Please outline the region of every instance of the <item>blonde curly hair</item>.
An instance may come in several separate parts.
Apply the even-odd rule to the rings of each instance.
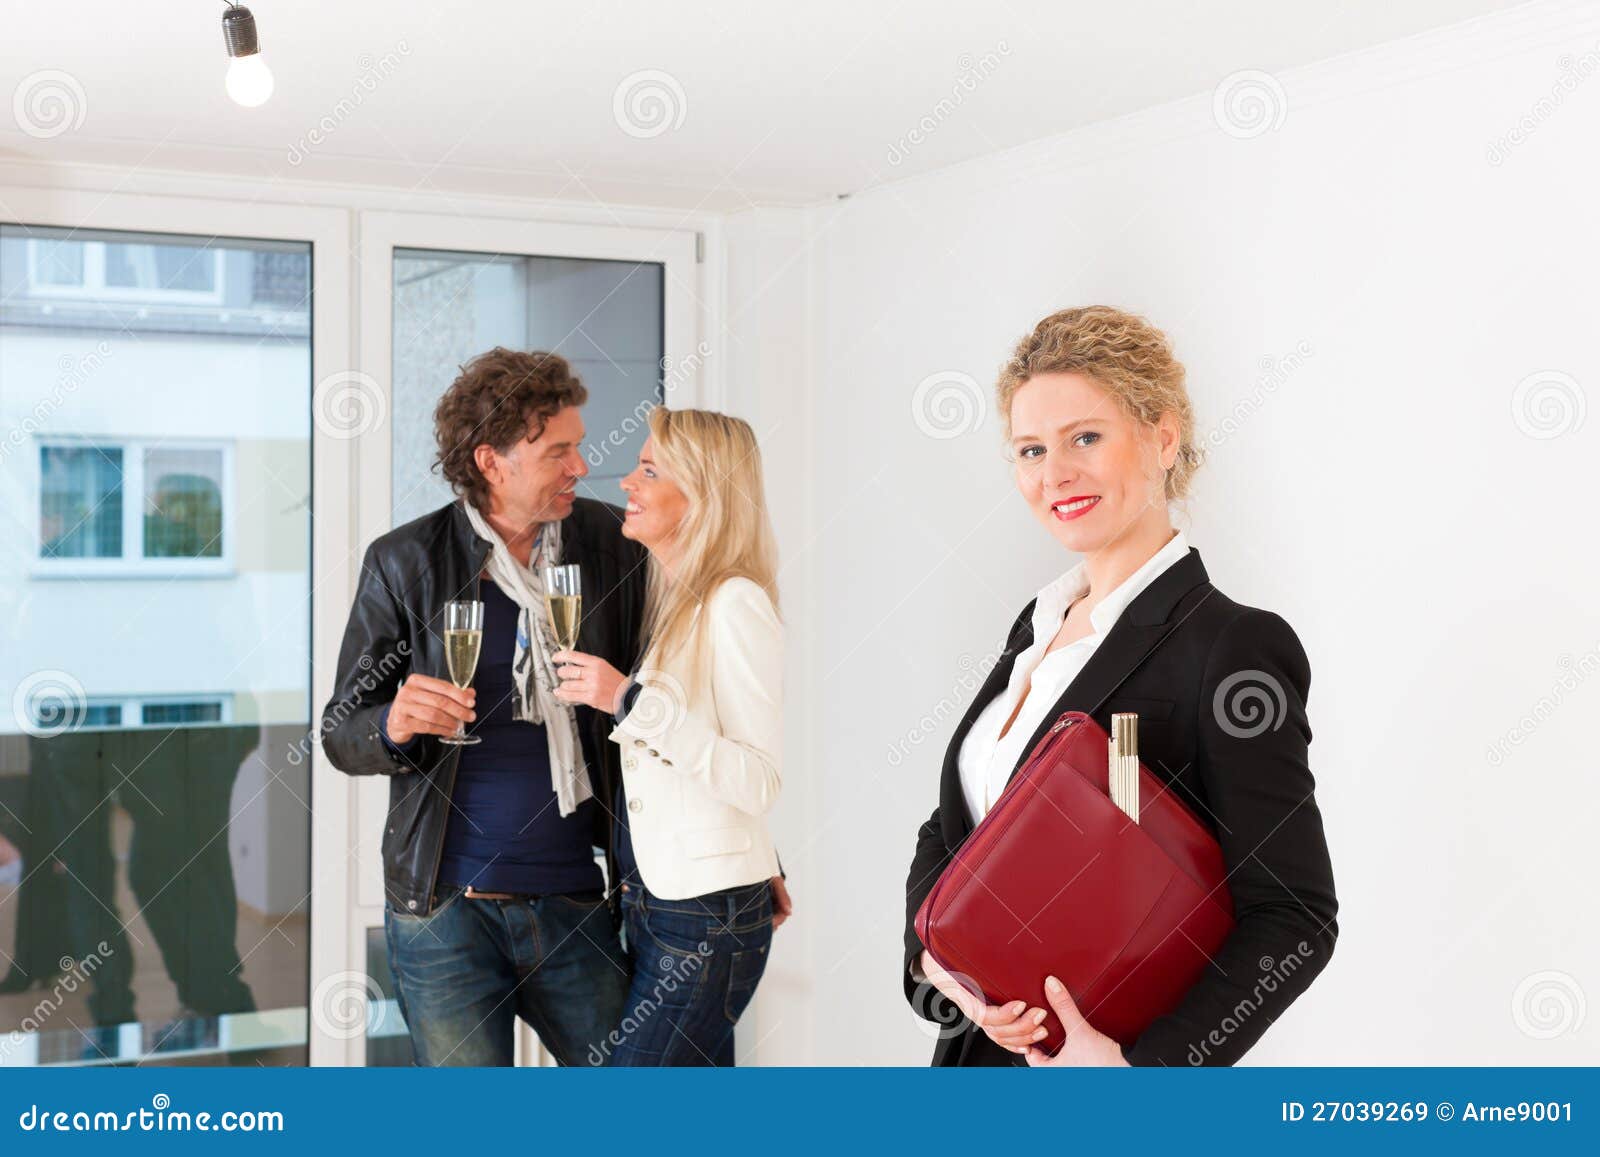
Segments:
[[[1090,378],[1112,395],[1129,417],[1150,427],[1165,413],[1172,412],[1178,419],[1180,431],[1179,450],[1165,480],[1166,498],[1174,500],[1186,498],[1193,473],[1201,465],[1202,456],[1196,441],[1193,411],[1185,383],[1185,368],[1174,356],[1168,336],[1143,318],[1108,306],[1088,306],[1057,311],[1041,320],[1017,345],[998,376],[997,397],[1008,441],[1011,435],[1010,412],[1014,393],[1034,376],[1050,373],[1078,373]]]

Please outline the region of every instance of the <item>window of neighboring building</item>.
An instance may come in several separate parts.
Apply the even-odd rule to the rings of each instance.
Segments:
[[[232,694],[215,695],[167,696],[94,696],[85,701],[74,729],[103,729],[107,728],[173,726],[204,723],[226,723],[232,721]],[[58,717],[63,708],[59,701],[28,704],[34,725],[41,728],[63,722]]]
[[[223,300],[223,249],[182,244],[31,238],[28,242],[29,292],[35,295],[137,300],[159,303],[217,304]]]
[[[230,445],[80,439],[41,441],[39,448],[38,570],[42,573],[207,573],[225,571],[231,566],[231,449]]]

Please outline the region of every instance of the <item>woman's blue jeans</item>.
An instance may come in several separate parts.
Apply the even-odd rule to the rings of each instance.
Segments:
[[[622,893],[625,944],[632,966],[632,980],[620,1024],[603,1041],[600,1057],[588,1063],[618,1066],[734,1066],[734,1026],[750,1002],[766,967],[772,935],[772,903],[770,883],[763,882],[684,900],[661,900],[636,883],[625,884]]]

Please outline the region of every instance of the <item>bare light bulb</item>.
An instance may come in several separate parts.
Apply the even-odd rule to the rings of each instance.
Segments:
[[[223,15],[222,22],[226,49],[231,60],[224,84],[228,95],[243,107],[258,107],[271,97],[275,81],[260,54],[260,45],[254,18],[248,9],[238,4],[230,4]]]
[[[251,108],[260,106],[270,98],[274,90],[274,78],[260,54],[256,53],[248,56],[232,58],[225,79],[226,90],[231,99],[242,106]]]

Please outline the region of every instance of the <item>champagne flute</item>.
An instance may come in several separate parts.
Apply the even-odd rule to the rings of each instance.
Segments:
[[[445,604],[445,647],[450,680],[457,688],[465,689],[471,685],[481,649],[483,614],[483,604],[478,601],[452,601]],[[478,736],[465,734],[465,721],[459,722],[455,735],[441,737],[441,742],[452,745],[468,745],[482,742]]]
[[[576,650],[581,614],[581,573],[577,564],[542,567],[541,575],[544,585],[546,605],[553,639],[558,650]]]

